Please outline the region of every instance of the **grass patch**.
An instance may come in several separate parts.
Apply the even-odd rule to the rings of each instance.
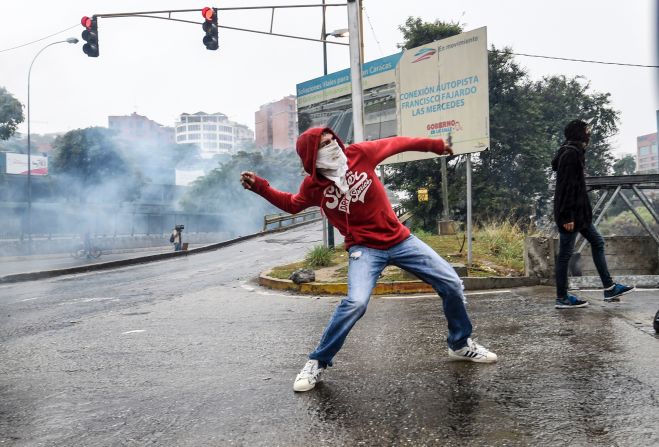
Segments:
[[[524,268],[523,254],[525,234],[517,224],[508,222],[489,222],[473,230],[472,253],[472,267],[469,271],[469,276],[505,276],[509,275],[518,276],[523,274]],[[466,264],[467,260],[467,248],[466,233],[440,236],[421,231],[414,234],[425,242],[449,262]]]
[[[473,256],[472,266],[467,274],[472,277],[507,276],[522,276],[524,272],[523,251],[525,234],[516,223],[504,222],[491,222],[474,229],[472,245]],[[343,282],[347,281],[348,257],[346,250],[341,246],[331,250],[319,245],[310,250],[303,261],[276,267],[271,271],[270,276],[281,279],[287,279],[294,270],[301,268],[310,268],[316,270],[323,267],[339,266],[334,272],[329,282]],[[415,235],[426,243],[450,263],[467,264],[467,246],[466,235],[462,233],[441,236],[422,231],[414,231]],[[395,267],[389,267],[384,271],[380,281],[394,281],[413,280],[413,276]]]

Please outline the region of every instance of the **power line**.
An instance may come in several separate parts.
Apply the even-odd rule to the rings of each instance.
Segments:
[[[376,34],[371,21],[370,17],[367,12],[365,7],[363,7],[364,12],[366,16],[374,38],[378,46],[379,52],[380,50],[380,55],[383,56],[383,52]]]
[[[589,60],[581,59],[567,58],[552,56],[537,55],[524,53],[520,53],[496,50],[487,50],[489,51],[499,53],[506,53],[518,56],[541,58],[545,59],[556,60],[570,61],[574,62],[591,63],[609,65],[624,66],[646,68],[659,68],[659,65],[652,65],[636,64],[613,62]],[[0,53],[9,51],[24,47],[41,41],[79,26],[79,23],[70,27],[30,42],[13,47],[0,50]],[[382,54],[382,50],[367,12],[366,15],[376,42]]]
[[[652,65],[632,64],[626,63],[612,62],[589,60],[577,59],[558,57],[528,54],[496,50],[489,50],[487,51],[504,54],[506,53],[518,56],[534,57],[539,58],[568,61],[588,63],[603,64],[609,65],[626,66],[634,67],[651,68],[659,68],[659,65]]]
[[[0,50],[0,53],[20,48],[39,42],[48,38],[72,29],[81,25],[77,24],[70,27],[60,31],[54,33],[39,39],[23,44],[10,48]]]

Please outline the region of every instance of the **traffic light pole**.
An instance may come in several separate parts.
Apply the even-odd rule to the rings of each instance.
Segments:
[[[202,9],[182,9],[178,10],[166,10],[146,11],[104,14],[95,14],[94,17],[101,18],[124,18],[135,17],[156,19],[203,25],[203,22],[181,19],[171,17],[172,14],[177,13],[200,12]],[[261,10],[268,9],[272,11],[271,25],[274,18],[274,13],[276,9],[307,8],[346,7],[346,3],[325,3],[321,4],[262,6],[238,7],[232,7],[212,8],[218,12],[224,11],[247,10]],[[349,46],[349,44],[345,43],[285,34],[277,33],[272,32],[272,24],[269,31],[263,31],[234,27],[223,25],[218,25],[218,28],[269,35],[273,36],[291,38],[316,42],[329,43],[335,45]],[[166,18],[155,14],[167,14]]]

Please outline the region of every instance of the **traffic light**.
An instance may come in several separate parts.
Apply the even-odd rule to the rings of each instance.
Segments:
[[[208,50],[217,50],[219,46],[218,29],[217,11],[213,8],[208,7],[204,7],[201,11],[205,21],[202,25],[205,35],[203,39],[204,44]]]
[[[84,16],[81,20],[81,24],[85,29],[82,33],[81,38],[86,42],[83,46],[83,52],[89,57],[98,57],[99,55],[98,33],[97,24],[97,19],[95,16],[91,17]]]

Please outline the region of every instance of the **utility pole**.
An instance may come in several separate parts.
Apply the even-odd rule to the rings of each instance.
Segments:
[[[349,34],[350,56],[350,69],[352,85],[353,136],[353,143],[364,141],[363,114],[362,51],[362,39],[360,27],[361,5],[361,0],[348,0],[348,20]]]

